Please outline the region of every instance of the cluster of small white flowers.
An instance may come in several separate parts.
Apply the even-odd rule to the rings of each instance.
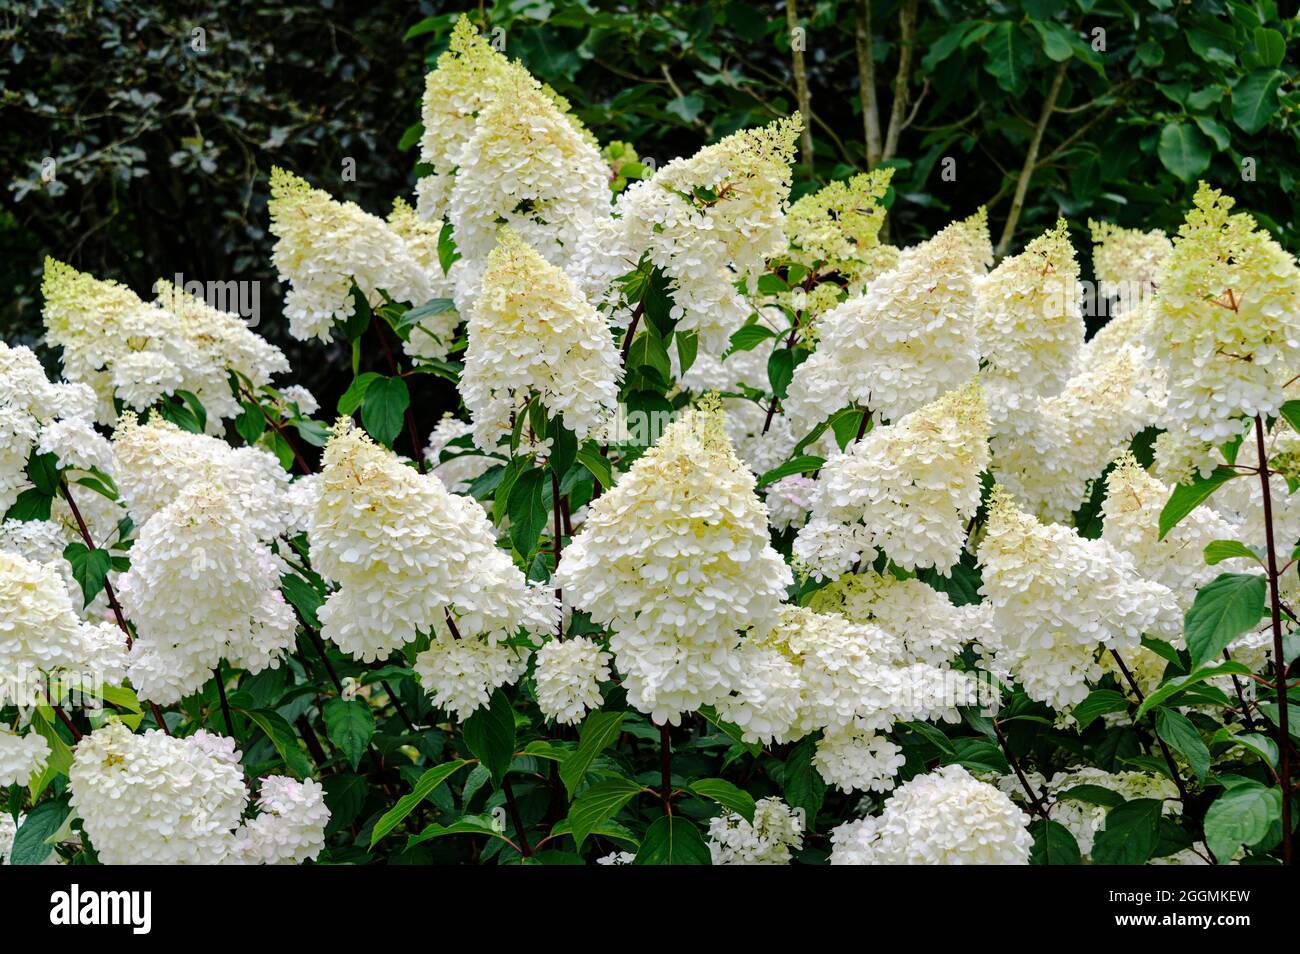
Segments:
[[[49,742],[35,730],[20,734],[6,726],[0,726],[0,788],[18,784],[26,784],[33,774],[42,770],[50,752]]]
[[[499,242],[488,257],[480,294],[468,317],[469,341],[461,383],[462,397],[473,418],[475,443],[485,451],[494,451],[499,440],[510,433],[516,417],[533,396],[582,440],[605,425],[616,412],[622,372],[618,353],[606,323],[560,269],[550,264],[513,232],[503,228]]]
[[[635,862],[636,854],[633,852],[621,851],[623,852],[612,852],[597,859],[596,863],[599,865],[614,866],[623,865],[630,865]]]
[[[43,285],[45,326],[50,343],[61,347],[64,377],[91,386],[97,399],[92,414],[102,424],[115,423],[114,397],[133,409],[144,410],[163,397],[182,390],[193,393],[206,407],[209,432],[218,433],[223,419],[240,413],[240,403],[232,397],[227,379],[228,371],[236,371],[257,387],[269,383],[272,375],[289,369],[281,351],[252,332],[239,316],[218,310],[162,279],[156,285],[157,301],[147,304],[126,286],[85,274],[52,259],[46,259]]]
[[[794,555],[818,577],[836,577],[861,562],[870,562],[882,551],[897,565],[908,569],[932,566],[946,575],[958,560],[966,538],[967,524],[979,507],[981,492],[980,474],[988,467],[988,418],[979,388],[973,385],[946,393],[936,401],[901,418],[897,423],[875,428],[847,450],[826,462],[813,492],[812,515],[795,540]]]
[[[297,622],[293,609],[283,600],[278,587],[285,565],[261,540],[245,517],[238,499],[216,484],[199,480],[184,487],[172,502],[147,520],[134,547],[132,568],[118,580],[122,606],[137,629],[130,655],[130,679],[143,699],[169,705],[202,687],[223,658],[252,673],[278,665],[283,653],[294,645]]]
[[[806,522],[813,505],[817,483],[814,479],[801,475],[791,475],[775,482],[767,488],[765,499],[770,512],[770,522],[772,527],[779,531],[802,527]]]
[[[331,814],[324,801],[324,790],[321,784],[311,779],[300,781],[284,776],[270,776],[262,779],[257,801],[259,814],[243,824],[234,836],[234,841],[224,861],[228,863],[275,865],[301,864],[316,857],[325,848],[324,833]]]
[[[906,782],[886,802],[883,814],[843,824],[832,831],[831,865],[1027,864],[1033,841],[1027,828],[1031,818],[995,786],[976,780],[963,766],[949,765]]]
[[[802,813],[791,810],[780,798],[771,797],[756,800],[752,821],[729,809],[709,822],[709,849],[713,865],[785,865],[790,863],[792,852],[802,848],[804,825]]]
[[[1082,538],[1075,529],[1055,524],[1043,524],[1018,508],[1012,496],[997,487],[988,506],[988,525],[977,555],[984,572],[981,593],[992,606],[992,623],[984,635],[984,648],[993,652],[998,664],[1014,674],[1030,697],[1061,709],[1082,701],[1088,693],[1088,681],[1102,675],[1097,656],[1102,648],[1122,651],[1139,646],[1141,635],[1155,622],[1170,594],[1166,587],[1140,578],[1129,557],[1104,540]]]
[[[8,510],[29,483],[25,471],[31,451],[56,454],[60,466],[85,470],[95,466],[106,472],[111,470],[106,440],[94,430],[92,424],[95,408],[95,396],[86,385],[49,381],[35,354],[25,346],[11,347],[0,341],[0,515]]]
[[[125,414],[114,432],[113,451],[120,497],[132,519],[141,526],[172,503],[187,486],[200,482],[219,488],[221,495],[230,499],[259,539],[269,540],[286,530],[288,519],[286,498],[289,478],[273,454],[261,447],[233,447],[221,439],[188,432],[169,422],[156,417],[141,425],[132,414]]]
[[[187,739],[173,738],[156,729],[135,736],[121,722],[112,722],[80,739],[68,776],[72,805],[104,864],[215,864],[224,860],[247,803],[247,795],[233,740],[210,735],[202,730]]]
[[[1085,330],[1082,316],[1078,266],[1064,219],[1053,228],[1032,240],[1020,254],[1003,260],[978,286],[979,341],[985,363],[980,378],[986,385],[995,432],[1015,427],[1014,418],[1037,399],[1058,393],[1074,373]]]
[[[1100,475],[1110,461],[1128,446],[1134,435],[1155,422],[1161,413],[1138,383],[1150,372],[1142,348],[1123,345],[1108,360],[1073,377],[1059,394],[1039,399],[1017,418],[1013,430],[993,436],[993,476],[1037,515],[1046,520],[1067,521],[1085,499],[1090,480]]]
[[[701,349],[721,355],[731,334],[747,317],[752,309],[736,291],[735,282],[759,274],[768,259],[782,253],[786,244],[782,226],[791,183],[791,163],[802,122],[797,115],[758,129],[739,131],[689,157],[675,159],[661,167],[650,179],[632,184],[616,202],[618,238],[591,253],[623,260],[622,273],[645,257],[670,279],[674,304],[671,314],[682,331],[696,331]]]
[[[548,641],[535,655],[536,698],[543,714],[563,724],[574,724],[580,721],[588,710],[599,707],[602,701],[599,685],[610,678],[610,654],[602,650],[598,644],[587,637],[579,636],[566,639]]]
[[[814,765],[824,780],[846,792],[859,791],[887,792],[894,787],[896,776],[907,760],[901,749],[888,736],[856,724],[827,729],[817,744]]]
[[[723,413],[716,401],[681,415],[613,487],[593,503],[580,532],[566,548],[554,582],[575,605],[590,612],[593,620],[612,627],[611,647],[631,705],[660,722],[678,723],[682,714],[717,701],[730,690],[740,631],[751,626],[770,626],[793,574],[769,542],[766,509],[755,494],[755,479],[737,457],[725,433]]]
[[[315,857],[324,846],[324,830],[330,816],[319,783],[274,776],[264,778],[258,802],[261,814],[246,822],[241,821],[249,800],[234,740],[200,730],[187,738],[174,738],[157,729],[134,735],[122,722],[111,721],[78,742],[69,774],[70,800],[103,864],[218,864],[222,863],[293,864]]]
[[[1203,183],[1161,269],[1152,328],[1153,345],[1169,377],[1169,420],[1183,427],[1192,438],[1219,443],[1232,437],[1238,428],[1238,416],[1274,415],[1285,399],[1284,385],[1300,365],[1300,331],[1293,317],[1300,312],[1300,268],[1293,257],[1245,214],[1230,214],[1234,201]]]
[[[464,715],[486,699],[492,689],[522,674],[519,653],[504,643],[523,628],[533,632],[552,632],[555,625],[554,597],[547,588],[528,583],[504,550],[498,549],[492,527],[481,505],[469,498],[449,493],[436,476],[418,473],[342,418],[326,446],[322,471],[307,522],[312,567],[338,585],[319,612],[323,635],[364,662],[377,659],[415,639],[419,632],[435,633],[435,640],[417,659],[417,671],[438,700],[459,699],[455,707]],[[478,687],[467,697],[434,680],[451,679],[455,671]],[[465,698],[477,700],[466,709]]]
[[[895,268],[873,280],[862,297],[850,299],[817,319],[818,349],[796,369],[784,407],[797,432],[805,433],[832,411],[855,403],[893,422],[973,379],[979,366],[975,293],[977,266],[962,230],[951,227],[917,249],[905,253]]]
[[[1088,225],[1094,245],[1093,252],[1093,269],[1098,282],[1098,293],[1105,298],[1119,296],[1121,308],[1132,303],[1124,298],[1156,287],[1164,261],[1173,250],[1173,246],[1163,230],[1145,230],[1124,228],[1107,222],[1089,220]]]
[[[383,291],[395,300],[421,306],[434,295],[427,271],[394,227],[350,202],[340,202],[284,169],[273,167],[271,174],[270,226],[277,239],[271,258],[281,280],[291,284],[283,307],[291,335],[301,340],[319,339],[328,343],[334,321],[350,319],[357,307],[350,291],[355,284],[372,308],[384,303]]]

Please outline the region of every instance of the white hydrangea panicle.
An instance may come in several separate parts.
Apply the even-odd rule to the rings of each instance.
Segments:
[[[979,507],[981,491],[980,473],[988,467],[988,419],[980,389],[973,384],[947,394],[890,425],[874,428],[845,452],[826,461],[813,493],[812,515],[795,540],[794,555],[818,577],[837,577],[859,562],[870,562],[882,551],[898,566],[908,569],[932,566],[946,575],[959,558],[965,544],[967,524]]]
[[[427,274],[431,299],[451,300],[454,292],[454,282],[443,269],[438,248],[442,223],[422,220],[408,203],[398,197],[394,202],[387,221],[390,228],[404,240],[409,251]],[[455,332],[461,320],[459,313],[445,302],[436,309],[423,309],[423,317],[410,329],[409,338],[403,342],[403,351],[412,359],[430,358],[445,359],[455,340]]]
[[[580,722],[588,710],[601,706],[600,684],[610,678],[610,654],[602,650],[598,643],[584,635],[564,639],[551,639],[536,653],[535,660],[536,699],[543,714],[559,723],[570,725]]]
[[[325,803],[323,786],[312,779],[299,780],[283,776],[269,776],[262,779],[257,801],[259,814],[242,824],[234,836],[234,841],[224,863],[276,865],[297,865],[316,858],[325,846],[325,829],[331,814]]]
[[[494,689],[517,682],[528,669],[528,652],[504,642],[452,634],[446,622],[434,624],[435,634],[428,647],[417,655],[413,668],[434,704],[462,721],[483,705],[487,705]]]
[[[202,481],[220,487],[223,494],[237,501],[244,520],[261,539],[269,540],[286,530],[288,517],[286,500],[290,478],[272,453],[261,447],[233,447],[218,438],[189,432],[155,415],[142,424],[131,414],[125,414],[115,430],[113,444],[115,475],[121,499],[132,519],[140,526],[173,502],[191,484]]]
[[[606,323],[561,270],[547,262],[510,229],[502,229],[498,244],[489,256],[481,293],[468,319],[469,342],[461,382],[462,397],[473,418],[475,442],[484,451],[494,451],[499,439],[510,434],[513,420],[533,394],[547,410],[582,440],[608,423],[616,411],[622,371],[619,356]]]
[[[731,689],[735,652],[742,628],[770,626],[793,575],[769,542],[766,509],[755,494],[755,479],[737,457],[725,433],[724,415],[715,398],[681,415],[612,488],[592,503],[582,529],[565,550],[553,582],[574,605],[590,612],[594,621],[613,628],[610,644],[631,705],[660,722],[678,723],[682,714],[719,700]]]
[[[238,315],[215,308],[166,279],[160,279],[154,286],[157,305],[174,316],[198,361],[184,365],[184,389],[194,393],[206,411],[208,433],[219,434],[223,432],[222,421],[242,413],[242,404],[231,392],[229,372],[234,371],[247,380],[254,389],[270,384],[273,376],[290,370],[287,359],[280,349],[253,332],[245,320]]]
[[[51,749],[48,741],[35,730],[20,734],[6,726],[0,725],[0,787],[15,785],[26,785],[33,775],[43,770]]]
[[[867,283],[896,263],[899,250],[880,244],[879,237],[886,211],[881,202],[889,188],[894,170],[885,166],[846,180],[837,180],[791,204],[785,219],[784,229],[789,245],[787,257],[812,272],[835,275],[845,283],[852,294],[859,294]]]
[[[1103,650],[1127,651],[1140,645],[1141,635],[1156,622],[1171,595],[1166,587],[1140,578],[1129,557],[1104,540],[1082,538],[1074,528],[1042,523],[1020,509],[1012,496],[999,487],[989,502],[987,530],[977,552],[984,576],[980,592],[992,606],[992,621],[985,634],[985,649],[1022,684],[1029,697],[1060,709],[1079,703],[1088,695],[1088,682],[1103,673],[1096,656]]]
[[[339,585],[319,611],[324,636],[363,661],[375,660],[415,639],[417,634],[445,627],[448,613],[452,614],[460,636],[496,645],[514,636],[521,627],[537,632],[554,630],[555,602],[540,585],[529,584],[504,550],[498,549],[493,529],[482,507],[474,500],[447,492],[437,476],[417,473],[343,417],[335,426],[324,455],[322,472],[307,523],[312,567]]]
[[[757,276],[770,259],[785,250],[784,216],[791,183],[791,166],[802,121],[798,114],[758,129],[741,130],[687,158],[677,158],[661,167],[652,178],[632,184],[619,198],[614,209],[623,229],[619,257],[633,266],[645,256],[665,273],[671,285],[674,302],[672,312],[680,330],[698,332],[701,350],[722,354],[732,333],[752,310],[735,292],[736,280]]]
[[[382,219],[366,212],[354,203],[338,201],[289,172],[274,166],[271,173],[270,227],[277,240],[271,258],[281,280],[290,284],[284,307],[291,335],[300,340],[318,339],[328,343],[334,321],[349,319],[356,309],[351,292],[354,283],[373,308],[383,303],[383,291],[396,301],[420,306],[434,296],[428,273],[400,235]]]
[[[1093,243],[1093,269],[1098,283],[1097,292],[1100,298],[1118,298],[1119,315],[1128,312],[1158,287],[1160,272],[1165,260],[1173,250],[1173,245],[1164,231],[1124,228],[1105,221],[1089,220],[1088,225]]]
[[[216,484],[198,481],[185,487],[173,502],[146,521],[135,544],[131,569],[119,579],[120,603],[135,626],[136,638],[130,652],[130,677],[142,698],[169,705],[202,687],[223,658],[251,673],[278,666],[283,653],[294,645],[297,622],[292,608],[283,599],[278,588],[285,565],[262,541],[244,518],[239,499]]]
[[[187,738],[173,738],[156,729],[134,736],[123,723],[114,720],[80,739],[69,773],[71,803],[103,864],[217,864],[225,859],[247,803],[247,793],[233,740],[210,735],[202,730]]]
[[[844,792],[863,791],[887,792],[894,787],[896,776],[906,761],[901,748],[886,735],[863,727],[856,723],[826,729],[818,741],[813,763],[821,777],[829,784],[837,787]]]
[[[801,850],[805,826],[802,812],[790,809],[779,797],[768,797],[756,801],[751,821],[730,809],[710,820],[708,844],[713,865],[785,865],[791,862],[793,851]]]
[[[84,625],[75,612],[69,589],[57,563],[38,563],[13,553],[0,551],[0,704],[8,695],[22,691],[18,680],[28,680],[41,673],[84,670],[87,653]]]
[[[903,784],[887,801],[882,815],[843,824],[831,832],[832,849],[831,864],[850,865],[1027,864],[1033,840],[1028,830],[1030,817],[994,786],[977,780],[961,765],[948,765]]]
[[[1283,387],[1300,365],[1300,327],[1294,317],[1300,313],[1300,272],[1295,259],[1246,214],[1230,214],[1234,200],[1202,182],[1161,270],[1151,333],[1156,354],[1169,375],[1169,419],[1193,438],[1219,444],[1236,434],[1238,416],[1274,415],[1285,399]]]
[[[1144,349],[1127,344],[1115,350],[1108,359],[1072,377],[1060,394],[1038,399],[1025,413],[1008,422],[1013,426],[993,436],[992,444],[994,478],[1043,519],[1065,522],[1085,501],[1089,485],[1141,430],[1156,423],[1162,412],[1141,384],[1150,372]]]
[[[806,476],[797,474],[785,477],[771,484],[767,489],[765,499],[770,511],[770,521],[773,528],[779,531],[801,527],[805,524],[812,509],[816,481]]]
[[[995,430],[1000,430],[1035,399],[1059,393],[1075,371],[1086,332],[1082,315],[1079,269],[1064,219],[1031,241],[1020,254],[1004,259],[978,286],[979,337],[984,364],[980,377],[988,387]]]
[[[462,421],[449,411],[444,414],[429,436],[423,457],[430,466],[430,472],[436,475],[452,493],[465,494],[474,480],[500,461],[479,451],[451,446],[452,442],[472,434],[474,429],[472,424]],[[444,451],[449,455],[445,460],[441,457]]]
[[[973,379],[979,367],[979,347],[976,335],[975,264],[959,230],[946,230],[923,247],[903,256],[896,267],[875,279],[861,296],[852,298],[819,317],[817,350],[795,370],[784,409],[797,433],[806,433],[830,412],[852,404],[871,409],[884,419],[895,421]]]
[[[1214,541],[1235,539],[1238,528],[1205,503],[1197,507],[1168,532],[1164,539],[1159,538],[1159,517],[1173,489],[1147,473],[1130,452],[1120,455],[1106,480],[1106,496],[1102,506],[1103,520],[1102,539],[1129,556],[1142,576],[1168,587],[1175,599],[1174,630],[1181,638],[1183,617],[1194,601],[1197,590],[1225,571],[1248,572],[1255,566],[1246,560],[1228,560],[1216,566],[1207,565],[1204,554],[1205,547]]]

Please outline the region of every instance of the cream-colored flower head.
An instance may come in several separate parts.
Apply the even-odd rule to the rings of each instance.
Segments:
[[[1057,394],[1073,374],[1084,337],[1079,269],[1064,219],[1031,241],[1020,254],[1003,260],[979,286],[979,337],[985,365],[982,376],[990,386],[990,408],[996,423],[1027,398]]]
[[[510,433],[514,418],[534,395],[553,417],[557,417],[582,440],[599,430],[617,410],[618,383],[622,375],[619,356],[606,323],[558,267],[550,264],[510,229],[502,229],[498,245],[489,256],[482,291],[468,318],[469,341],[461,383],[462,397],[473,418],[475,442],[484,450],[495,450],[498,440]]]
[[[770,544],[766,510],[755,494],[755,479],[735,453],[727,437],[723,413],[715,399],[681,415],[615,485],[592,504],[581,531],[565,550],[553,585],[563,587],[566,598],[614,630],[610,643],[631,705],[660,721],[678,722],[682,714],[715,702],[730,689],[734,673],[729,669],[743,628],[769,626],[792,578],[789,568]]]
[[[1093,268],[1098,284],[1098,293],[1103,297],[1119,296],[1122,309],[1134,298],[1154,289],[1158,282],[1160,269],[1174,247],[1163,230],[1146,230],[1125,228],[1103,221],[1089,220],[1088,225],[1093,241]]]
[[[975,266],[961,232],[953,229],[903,256],[896,267],[873,281],[866,294],[843,303],[818,319],[819,338],[816,352],[796,369],[784,410],[796,432],[803,435],[834,410],[856,403],[894,421],[972,380],[979,366],[979,347],[976,332]]]
[[[893,168],[881,168],[857,175],[846,181],[838,180],[792,204],[786,216],[785,230],[790,246],[788,256],[808,268],[827,274],[835,273],[850,285],[859,288],[895,263],[898,251],[881,246],[878,236],[887,210],[879,203],[887,192],[894,172]]]
[[[971,384],[901,418],[897,423],[874,428],[845,452],[826,462],[813,494],[811,516],[794,543],[794,555],[818,577],[837,577],[858,563],[869,563],[882,551],[897,565],[908,569],[932,566],[946,574],[958,560],[966,539],[966,526],[979,507],[981,490],[980,473],[988,467],[988,417],[978,385]]]
[[[1237,416],[1274,415],[1285,399],[1282,388],[1300,366],[1300,271],[1294,258],[1244,213],[1230,214],[1235,200],[1202,183],[1161,271],[1152,332],[1154,349],[1169,375],[1169,419],[1185,428],[1192,437],[1218,444],[1237,433]]]
[[[318,339],[328,342],[334,321],[350,318],[356,307],[350,291],[354,283],[372,307],[382,304],[384,291],[394,300],[420,306],[433,297],[429,276],[400,235],[382,219],[366,212],[353,202],[341,202],[281,168],[273,167],[271,174],[271,230],[277,239],[271,258],[282,281],[290,283],[284,309],[291,335],[301,340]]]

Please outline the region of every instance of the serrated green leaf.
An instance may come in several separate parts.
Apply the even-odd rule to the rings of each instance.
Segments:
[[[370,848],[385,837],[440,785],[465,765],[470,764],[469,760],[457,760],[439,765],[424,772],[413,786],[411,792],[401,798],[394,807],[384,814],[375,825],[371,835]]]

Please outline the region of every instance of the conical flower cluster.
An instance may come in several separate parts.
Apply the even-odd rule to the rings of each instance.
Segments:
[[[802,848],[804,827],[802,814],[792,810],[779,798],[771,797],[756,800],[751,821],[729,809],[709,822],[709,849],[713,865],[785,865],[790,863],[792,856],[791,851]]]
[[[1030,817],[994,786],[977,780],[961,765],[949,765],[917,777],[900,787],[886,803],[883,814],[844,824],[831,832],[832,850],[831,863],[844,865],[1027,864],[1033,840],[1028,830]]]
[[[1106,541],[1081,537],[1076,530],[1055,524],[1042,524],[1018,508],[1009,494],[997,487],[989,504],[986,533],[977,553],[983,572],[982,594],[992,606],[992,618],[984,639],[985,649],[992,651],[998,669],[1012,673],[1031,698],[1062,709],[1082,701],[1088,693],[1088,681],[1102,675],[1097,656],[1103,650],[1127,651],[1139,645],[1142,634],[1156,622],[1169,591],[1161,585],[1141,579],[1129,558]]]
[[[854,403],[893,421],[973,379],[979,367],[979,348],[976,336],[975,262],[960,231],[951,228],[914,253],[905,254],[896,267],[873,281],[865,295],[847,301],[818,318],[818,349],[796,369],[784,407],[796,432],[804,434],[831,412]]]
[[[1275,415],[1285,398],[1282,389],[1300,365],[1300,272],[1295,259],[1245,214],[1230,214],[1234,200],[1202,183],[1160,274],[1152,335],[1158,358],[1169,374],[1169,419],[1197,439],[1218,444],[1238,433],[1237,416]]]
[[[328,342],[334,321],[351,318],[357,306],[350,292],[354,284],[373,308],[383,303],[383,291],[394,300],[420,306],[434,296],[428,273],[399,234],[382,219],[366,212],[354,203],[338,201],[289,172],[275,166],[271,174],[271,230],[277,238],[271,258],[281,280],[291,284],[284,306],[291,336],[303,340],[315,338]]]
[[[1060,219],[1054,228],[1033,239],[1020,254],[1003,260],[978,287],[979,343],[985,363],[981,376],[990,390],[990,408],[997,430],[1003,430],[1005,420],[1016,416],[1037,398],[1058,393],[1074,373],[1084,335],[1078,266],[1065,221]]]
[[[870,563],[882,551],[901,568],[933,567],[946,574],[958,560],[966,537],[967,524],[979,507],[981,491],[980,473],[988,467],[987,416],[979,389],[971,384],[901,418],[897,423],[873,429],[845,452],[826,462],[813,494],[812,515],[795,540],[794,554],[819,577],[836,577],[860,562]]]
[[[179,492],[174,501],[147,520],[133,549],[132,569],[120,578],[121,605],[137,629],[130,656],[130,677],[142,698],[162,704],[172,704],[204,686],[222,659],[253,673],[278,665],[285,652],[294,645],[297,622],[293,609],[282,599],[278,588],[285,565],[261,540],[243,513],[239,499],[214,483],[195,481]]]
[[[598,643],[586,637],[578,636],[562,640],[554,639],[549,641],[536,653],[535,664],[536,695],[539,707],[546,716],[562,724],[576,724],[591,709],[601,706],[600,684],[610,678],[610,654],[602,650]]]
[[[555,629],[553,598],[547,589],[528,584],[505,550],[498,549],[490,522],[480,505],[472,499],[448,493],[436,476],[419,474],[342,418],[327,445],[319,485],[307,523],[312,567],[339,585],[319,612],[323,635],[364,662],[377,659],[415,639],[418,633],[435,633],[433,653],[441,642],[460,645],[462,654],[478,650],[473,644],[513,651],[503,644],[523,627],[539,632]]]
[[[656,721],[678,723],[682,714],[718,701],[732,687],[740,631],[751,626],[770,626],[793,575],[769,542],[766,510],[755,494],[755,480],[730,446],[721,409],[714,404],[684,413],[610,490],[593,503],[581,530],[565,550],[553,584],[563,588],[566,598],[614,631],[610,643],[630,703]]]
[[[488,259],[481,293],[468,318],[469,343],[461,383],[462,397],[473,418],[475,441],[482,450],[494,451],[499,439],[510,434],[514,420],[534,395],[553,418],[557,417],[582,440],[607,423],[617,409],[621,370],[619,356],[605,321],[558,267],[551,265],[512,231],[506,228]]]
[[[1117,298],[1120,309],[1125,312],[1144,295],[1155,289],[1158,283],[1160,271],[1173,246],[1165,233],[1159,229],[1147,231],[1120,227],[1107,222],[1090,220],[1088,225],[1093,241],[1093,270],[1098,282],[1098,294],[1104,298]]]
[[[880,203],[887,191],[894,172],[893,168],[879,168],[844,181],[838,179],[818,191],[791,204],[784,224],[790,247],[789,257],[811,271],[833,273],[845,282],[852,293],[860,293],[867,282],[894,265],[898,255],[897,249],[880,245],[879,236],[886,210]]]

